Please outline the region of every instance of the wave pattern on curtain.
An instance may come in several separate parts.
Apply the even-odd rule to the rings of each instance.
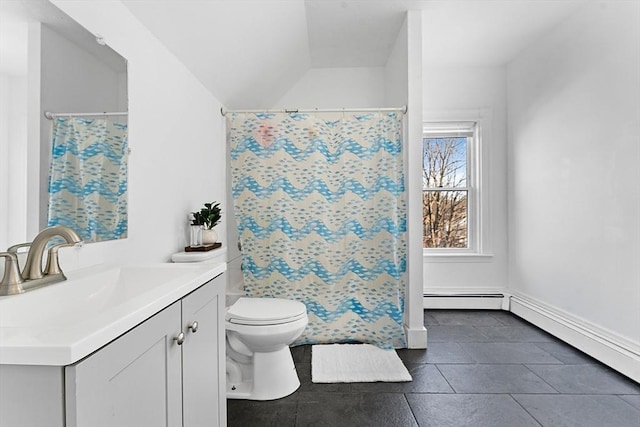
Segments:
[[[52,156],[49,179],[49,206],[48,225],[64,225],[73,229],[81,235],[85,241],[97,241],[123,238],[127,236],[127,160],[128,154],[127,125],[114,122],[108,118],[57,117],[54,122],[53,133]]]
[[[402,113],[304,113],[228,113],[227,124],[230,152],[234,207],[242,249],[245,291],[249,296],[286,298],[301,301],[306,305],[310,320],[306,330],[293,345],[338,342],[365,342],[388,348],[406,347],[403,325],[404,297],[403,279],[406,268],[406,205],[402,155]]]

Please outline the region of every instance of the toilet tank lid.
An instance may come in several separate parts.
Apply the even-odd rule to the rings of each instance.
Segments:
[[[226,315],[226,320],[233,323],[243,323],[243,321],[257,321],[261,322],[300,318],[306,315],[306,308],[304,304],[300,302],[286,299],[276,298],[256,298],[240,297],[233,305],[228,308]]]

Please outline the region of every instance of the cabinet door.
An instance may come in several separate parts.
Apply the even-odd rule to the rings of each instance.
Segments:
[[[225,365],[225,356],[224,303],[224,276],[220,275],[184,298],[182,302],[182,316],[186,338],[182,349],[183,361],[183,415],[184,427],[226,426]],[[197,322],[197,330],[193,331],[194,322]]]
[[[181,396],[181,351],[174,338],[181,330],[180,316],[181,312],[180,302],[176,302],[82,361],[65,369],[67,427],[132,426],[158,426],[177,427],[182,425]]]

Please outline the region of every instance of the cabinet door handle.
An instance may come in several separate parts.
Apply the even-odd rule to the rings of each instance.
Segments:
[[[182,345],[184,342],[185,338],[185,334],[182,332],[181,331],[178,335],[173,338],[176,342],[177,345]]]
[[[192,333],[196,333],[198,329],[198,323],[197,321],[193,321],[188,327],[191,331]]]

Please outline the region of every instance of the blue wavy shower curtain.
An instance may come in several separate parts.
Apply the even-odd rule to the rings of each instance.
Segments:
[[[346,342],[365,342],[388,348],[406,347],[403,325],[404,293],[403,277],[406,269],[406,207],[402,155],[402,114],[398,112],[372,113],[257,114],[253,113],[228,113],[227,124],[230,151],[234,207],[242,249],[245,289],[248,296],[289,298],[303,302],[308,310],[309,326],[294,344]]]
[[[110,118],[57,117],[54,122],[53,129],[52,158],[49,179],[49,202],[48,225],[65,225],[79,233],[85,241],[93,241],[117,239],[127,237],[127,158],[128,154],[127,133],[127,124],[115,122]]]

